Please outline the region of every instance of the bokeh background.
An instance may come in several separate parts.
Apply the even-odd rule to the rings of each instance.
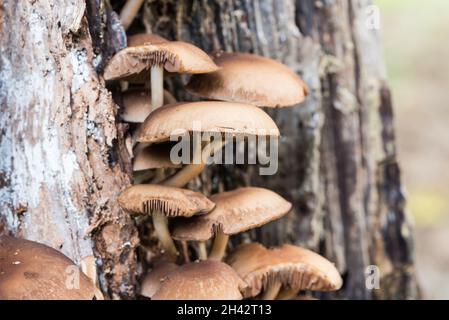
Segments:
[[[387,71],[394,97],[399,154],[408,200],[408,210],[415,221],[418,274],[424,297],[430,299],[449,299],[449,120],[449,0],[374,0],[380,10],[381,24],[380,34],[387,66]]]

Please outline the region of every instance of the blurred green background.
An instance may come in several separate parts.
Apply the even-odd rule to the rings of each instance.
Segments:
[[[408,211],[412,214],[416,227],[417,264],[418,274],[425,298],[432,299],[449,299],[449,138],[449,35],[449,0],[374,0],[380,9],[381,19],[380,35],[387,66],[387,71],[394,98],[399,155],[408,198]]]

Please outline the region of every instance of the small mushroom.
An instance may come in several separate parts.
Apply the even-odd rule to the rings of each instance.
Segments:
[[[120,19],[121,23],[125,30],[127,30],[132,23],[134,19],[141,7],[144,1],[145,0],[127,0],[126,4],[125,4],[120,13]]]
[[[170,258],[175,258],[177,254],[176,247],[170,235],[167,217],[190,217],[207,213],[214,209],[215,204],[206,197],[200,193],[189,190],[159,185],[152,184],[150,185],[134,185],[129,187],[119,196],[118,201],[119,205],[126,211],[135,214],[152,214],[153,222],[156,234],[164,250]]]
[[[263,110],[251,105],[223,102],[210,101],[206,102],[200,102],[180,103],[167,105],[151,113],[142,125],[138,142],[152,144],[165,142],[170,140],[171,135],[182,130],[186,134],[199,131],[206,134],[228,134],[234,136],[248,136],[252,135],[261,136],[279,136],[279,131],[275,123]],[[174,175],[163,182],[163,184],[178,187],[182,187],[204,170],[206,164],[202,162],[198,164],[188,164],[182,169]],[[211,154],[221,149],[224,145],[224,141],[220,139],[212,141],[202,149],[202,154],[201,159],[205,159]],[[194,123],[200,123],[202,128],[196,128]]]
[[[159,289],[152,297],[153,300],[242,300],[241,292],[247,286],[240,278],[232,268],[224,263],[215,261],[203,261],[201,262],[194,262],[183,265],[167,275],[162,281]]]
[[[263,225],[280,218],[289,212],[292,206],[289,202],[274,192],[263,188],[247,187],[214,195],[209,198],[216,204],[216,208],[212,212],[207,215],[186,220],[182,219],[176,219],[174,223],[172,235],[176,240],[199,241],[206,241],[215,236],[213,246],[209,256],[210,260],[221,260],[224,255],[230,234],[231,235],[237,234]]]
[[[244,297],[253,297],[258,295],[264,290],[263,298],[269,300],[274,299],[278,294],[282,286],[295,294],[301,290],[326,291],[334,291],[339,289],[342,285],[342,280],[335,266],[329,261],[318,254],[306,249],[296,246],[286,244],[279,248],[269,250],[257,243],[239,245],[229,256],[226,261],[230,265],[231,265],[248,285],[247,289],[244,293]]]
[[[179,168],[183,165],[173,163],[170,158],[170,151],[173,145],[168,143],[161,143],[148,146],[144,144],[139,144],[135,149],[134,153],[135,153],[133,165],[133,171],[140,171],[153,169]]]
[[[194,74],[212,72],[218,70],[218,68],[208,55],[199,48],[191,44],[180,41],[171,41],[167,42],[163,42],[140,45],[126,48],[114,55],[105,68],[104,75],[105,80],[115,80],[119,79],[124,80],[144,74],[147,78],[149,69],[151,76],[151,106],[156,109],[163,105],[163,80],[164,68],[169,72]]]
[[[148,44],[156,44],[165,42],[169,42],[170,41],[158,35],[149,33],[140,33],[138,34],[132,35],[127,38],[127,43],[128,47],[132,47],[137,46]]]
[[[169,274],[179,268],[179,266],[173,263],[169,262],[162,262],[154,267],[149,273],[145,276],[141,286],[141,292],[140,290],[141,295],[148,298],[152,298],[155,293],[157,292],[160,287],[161,283],[165,278]]]
[[[240,53],[219,53],[214,56],[214,61],[220,68],[219,70],[211,73],[192,76],[186,88],[192,93],[204,98],[252,104],[262,107],[272,107],[270,108],[293,106],[303,101],[308,92],[306,84],[292,71],[286,66],[274,60],[252,54]]]
[[[123,94],[121,106],[123,108],[123,112],[121,113],[121,117],[123,121],[133,123],[143,123],[151,111],[152,107],[151,102],[151,94],[147,90],[137,89],[132,89],[134,90],[129,90],[124,93]],[[163,98],[164,100],[164,104],[169,104],[176,103],[176,100],[168,91],[164,90]]]
[[[0,236],[0,300],[92,300],[95,295],[96,289],[94,285],[69,258],[58,251],[45,245],[36,242],[5,236]]]

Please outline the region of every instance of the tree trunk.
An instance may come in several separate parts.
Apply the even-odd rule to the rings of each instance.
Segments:
[[[252,52],[278,59],[299,73],[311,88],[306,103],[294,108],[270,111],[282,131],[279,171],[275,176],[261,177],[252,166],[214,166],[201,176],[203,190],[210,192],[248,184],[264,186],[278,191],[294,203],[294,210],[288,217],[251,233],[250,237],[271,245],[293,242],[320,252],[335,262],[344,276],[345,284],[339,298],[418,298],[418,293],[414,270],[414,252],[412,231],[404,209],[405,203],[396,156],[391,99],[384,72],[376,32],[366,28],[366,10],[372,1],[260,0],[151,0],[145,4],[129,32],[146,31],[194,43],[208,51],[218,50]],[[124,32],[105,0],[35,0],[0,0],[0,160],[0,230],[43,242],[61,250],[77,262],[83,257],[93,254],[97,257],[103,287],[114,298],[131,298],[135,295],[137,233],[132,220],[120,210],[115,199],[121,190],[129,184],[129,158],[125,146],[126,126],[116,121],[116,107],[99,73],[110,56],[124,45]],[[366,285],[365,268],[370,265],[379,266],[381,279],[380,290],[369,290]],[[180,99],[192,99],[182,88],[178,77],[169,85]],[[124,1],[111,1],[112,8],[119,10]]]
[[[95,254],[101,275],[102,285],[115,298],[133,297],[136,271],[135,249],[138,243],[137,232],[130,217],[120,210],[115,200],[120,191],[129,184],[129,156],[123,146],[124,125],[117,125],[115,119],[116,107],[93,66],[96,60],[85,14],[86,3],[82,0],[50,1],[9,0],[0,2],[0,51],[0,130],[0,210],[3,223],[11,233],[44,243],[60,250],[78,263],[84,257]]]
[[[214,167],[202,176],[209,192],[220,187],[209,185],[211,181],[222,181],[226,189],[246,184],[259,185],[278,191],[294,203],[294,211],[290,216],[253,232],[252,238],[270,245],[292,242],[321,252],[336,263],[345,280],[344,290],[339,293],[339,297],[355,299],[392,298],[398,299],[417,298],[418,293],[414,270],[414,247],[411,227],[404,209],[405,203],[396,156],[391,99],[385,76],[376,30],[369,30],[366,22],[372,0],[337,1],[295,0],[162,1],[147,1],[142,19],[147,31],[163,35],[170,39],[180,39],[193,43],[210,52],[215,50],[250,52],[271,57],[283,62],[299,73],[310,87],[310,94],[305,103],[298,107],[270,111],[281,130],[282,137],[279,153],[279,170],[276,175],[263,177],[258,175],[254,167]],[[369,290],[366,286],[366,268],[371,264],[380,267],[380,290]],[[179,98],[192,99],[181,89],[178,94]],[[139,29],[138,21],[134,26],[136,33]],[[221,179],[212,179],[215,174]]]

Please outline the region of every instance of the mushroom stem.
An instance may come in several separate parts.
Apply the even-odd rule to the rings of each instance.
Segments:
[[[202,260],[207,260],[208,257],[206,245],[205,241],[202,241],[198,243],[198,251],[199,259]]]
[[[150,180],[155,178],[156,173],[151,170],[144,170],[140,171],[134,171],[133,174],[133,184],[140,184],[145,183]]]
[[[160,211],[154,211],[152,214],[153,219],[153,223],[157,237],[161,243],[163,250],[173,262],[176,258],[177,254],[177,250],[173,240],[171,237],[168,226],[168,218],[162,215]]]
[[[280,290],[282,285],[279,281],[269,284],[267,288],[262,295],[261,299],[264,300],[274,300],[277,296]]]
[[[173,175],[162,182],[163,185],[182,188],[183,187],[194,178],[203,172],[207,164],[203,162],[199,164],[189,164],[185,166],[179,171]],[[220,139],[209,143],[202,151],[202,160],[207,156],[208,157],[219,150],[224,146],[226,142]]]
[[[191,262],[189,255],[188,245],[187,241],[181,241],[183,257],[185,263],[187,263]]]
[[[221,261],[224,256],[229,238],[229,235],[224,234],[220,229],[216,234],[211,251],[209,255],[209,260],[212,260]]]
[[[158,108],[164,105],[164,101],[163,78],[164,76],[164,69],[163,65],[155,65],[151,67],[151,102],[153,110],[153,111]]]
[[[144,0],[128,0],[122,9],[120,13],[120,20],[125,30],[127,30],[132,23],[142,4]]]
[[[276,298],[276,300],[289,300],[296,296],[298,292],[298,290],[290,288],[289,289],[285,288],[283,288],[279,293]]]

